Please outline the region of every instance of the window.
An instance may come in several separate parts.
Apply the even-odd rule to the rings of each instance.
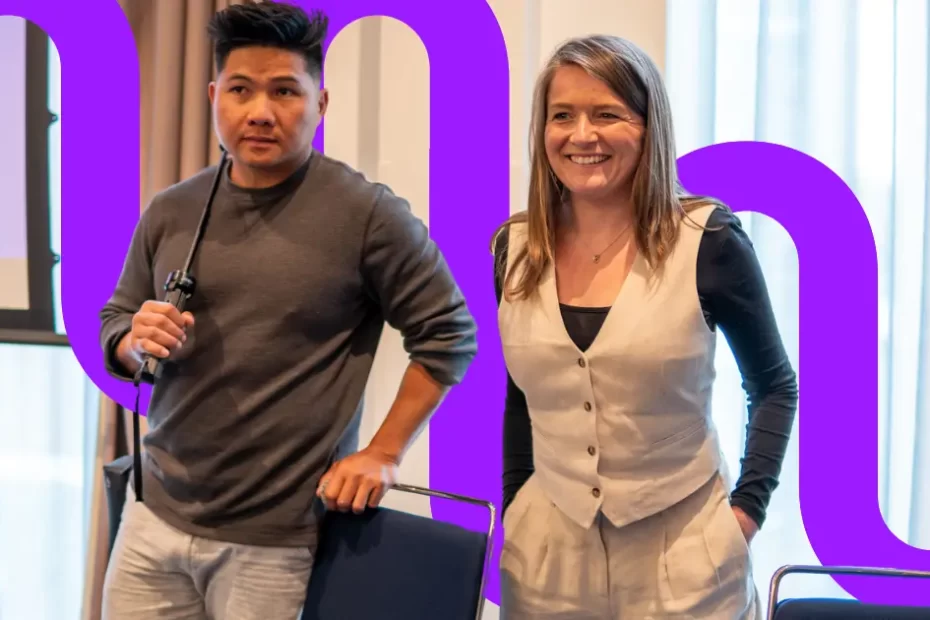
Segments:
[[[69,346],[47,344],[0,344],[0,558],[0,619],[79,620],[81,612],[90,511],[89,507],[92,482],[100,474],[94,467],[100,393],[85,375]],[[60,120],[49,125],[47,146],[49,172],[47,217],[51,231],[50,246],[58,253],[60,246]],[[59,56],[53,44],[36,28],[29,23],[29,38],[42,40],[42,57],[48,57],[48,110],[60,119],[61,112]],[[59,267],[54,268],[54,299],[60,300]],[[56,332],[64,332],[58,300],[55,316]],[[23,97],[26,93],[3,91],[0,98]],[[0,27],[13,20],[21,18],[0,16]],[[29,209],[38,208],[42,203],[29,202]]]
[[[928,7],[926,2],[806,2],[798,0],[668,0],[667,77],[679,139],[680,155],[710,144],[734,140],[762,140],[789,146],[819,159],[836,172],[859,197],[875,234],[879,267],[879,502],[891,531],[914,546],[930,549],[930,499],[919,494],[930,482],[926,468],[914,464],[930,462],[930,420],[925,393],[930,350],[924,348],[928,269],[927,187],[928,165]],[[783,564],[819,563],[805,534],[798,505],[798,422],[766,525],[753,545],[757,584],[764,599],[772,573]],[[786,231],[764,215],[740,214],[762,260],[783,338],[803,385],[803,372],[798,366],[798,255]],[[719,380],[715,388],[715,416],[733,474],[738,473],[746,411],[732,354],[722,340],[718,349]],[[791,577],[784,582],[784,596],[849,596],[826,577]],[[804,411],[803,387],[798,418],[829,413]],[[842,240],[837,240],[837,268],[842,270]],[[781,189],[789,200],[793,189],[786,183]],[[839,312],[855,312],[856,308],[838,308]]]

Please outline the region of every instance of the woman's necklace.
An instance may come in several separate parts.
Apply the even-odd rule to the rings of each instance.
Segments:
[[[601,256],[621,238],[631,226],[631,223],[628,223],[614,239],[604,248],[600,252],[593,255],[592,259],[595,264],[599,263]]]

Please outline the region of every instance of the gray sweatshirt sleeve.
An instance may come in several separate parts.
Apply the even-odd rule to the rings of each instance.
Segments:
[[[143,213],[134,231],[119,279],[112,295],[99,314],[101,320],[100,339],[106,370],[115,378],[128,381],[132,380],[116,359],[115,354],[116,347],[124,335],[131,330],[132,317],[145,301],[156,298],[153,288],[152,264],[154,252],[151,231],[153,218],[156,212],[151,205]]]
[[[437,382],[449,386],[460,383],[477,352],[476,325],[463,296],[440,250],[431,239],[424,223],[413,214],[407,202],[384,187],[375,202],[365,233],[362,257],[362,272],[367,289],[380,308],[387,323],[399,331],[411,360],[423,366]]]

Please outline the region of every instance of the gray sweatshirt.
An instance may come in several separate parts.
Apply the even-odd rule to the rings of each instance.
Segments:
[[[476,352],[476,327],[457,284],[423,223],[413,215],[407,203],[381,184],[370,182],[346,165],[315,151],[306,165],[280,186],[259,190],[237,188],[224,173],[193,271],[198,289],[186,307],[196,319],[176,360],[167,364],[153,392],[148,412],[149,431],[144,438],[143,495],[147,506],[169,524],[189,534],[241,544],[300,546],[314,543],[321,507],[315,496],[316,484],[331,462],[356,450],[363,394],[385,321],[401,332],[407,353],[438,381],[449,386],[461,381]],[[212,166],[158,194],[140,217],[115,293],[102,310],[101,342],[108,369],[115,376],[131,380],[114,356],[115,346],[130,329],[132,316],[147,299],[163,299],[163,285],[169,273],[183,266],[216,169]]]

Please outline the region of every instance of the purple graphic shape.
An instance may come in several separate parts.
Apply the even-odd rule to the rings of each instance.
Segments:
[[[788,230],[797,246],[801,272],[801,351],[808,383],[799,420],[801,451],[801,507],[808,536],[822,564],[930,569],[930,553],[907,545],[892,534],[879,513],[877,494],[877,260],[870,226],[855,196],[836,175],[817,161],[791,149],[763,143],[730,143],[703,148],[680,159],[682,180],[690,191],[718,196],[737,210],[754,210],[774,218]],[[332,15],[332,36],[350,22],[369,15],[388,15],[404,22],[422,38],[431,61],[431,104],[437,104],[431,117],[431,229],[461,283],[481,327],[481,351],[463,386],[453,391],[430,427],[431,487],[500,501],[500,425],[503,402],[503,362],[499,351],[487,237],[508,212],[508,93],[506,52],[500,30],[487,4],[478,0],[457,6],[456,27],[451,35],[429,2],[358,0],[350,8],[327,0],[312,4]],[[105,374],[98,344],[99,312],[117,281],[139,211],[139,67],[131,31],[116,0],[98,0],[92,11],[65,3],[34,0],[2,0],[0,13],[28,18],[49,33],[62,59],[62,92],[74,121],[62,126],[62,280],[64,317],[77,359],[97,387],[120,404],[131,407],[134,399],[132,387]],[[930,590],[915,582],[890,578],[835,577],[852,595],[867,602],[929,604]],[[99,141],[99,111],[92,101],[80,99],[80,75],[68,67],[93,66],[124,78],[125,89],[111,92],[107,125],[121,127],[120,141]],[[484,71],[481,133],[457,131],[449,112],[467,104],[460,87],[477,65]],[[482,528],[481,518],[465,519],[459,509],[436,503],[434,517]],[[489,577],[487,598],[499,602],[497,564],[500,544],[497,536]],[[834,359],[857,360],[838,373],[830,365]],[[473,170],[480,165],[480,192]],[[469,54],[458,57],[455,52],[467,47]],[[390,11],[374,8],[391,3]],[[839,466],[845,475],[833,476]]]
[[[800,505],[806,533],[821,563],[826,566],[854,566],[930,570],[930,552],[910,546],[892,534],[880,513],[878,499],[878,383],[877,360],[878,298],[877,254],[871,226],[856,196],[834,172],[812,157],[784,146],[758,142],[736,142],[713,145],[691,153],[679,159],[681,181],[690,192],[718,197],[737,211],[754,211],[775,219],[788,231],[797,248],[799,264],[799,365],[805,369],[796,430],[799,434]],[[930,605],[930,589],[923,580],[885,577],[835,576],[835,580],[857,599],[872,603]]]
[[[472,0],[455,3],[454,28],[434,3],[422,0],[355,0],[347,2],[315,0],[298,2],[303,8],[324,10],[331,24],[327,47],[342,28],[364,17],[382,15],[404,22],[422,40],[430,63],[430,137],[429,170],[430,233],[443,252],[479,325],[479,352],[463,383],[452,390],[429,424],[429,487],[492,501],[499,506],[501,499],[501,435],[505,372],[497,334],[497,309],[493,286],[493,259],[488,248],[494,229],[509,216],[509,67],[505,42],[496,17],[485,0]],[[487,529],[488,515],[451,501],[431,500],[432,516],[472,529]],[[498,515],[486,587],[486,598],[499,604],[500,519]],[[468,86],[479,67],[481,75],[479,127],[473,124],[475,101]],[[324,131],[320,130],[313,144],[323,152]],[[402,117],[397,122],[416,122]]]

